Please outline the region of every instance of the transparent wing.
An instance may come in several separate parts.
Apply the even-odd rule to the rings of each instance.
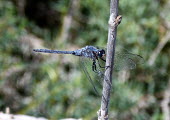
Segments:
[[[130,69],[135,69],[137,65],[138,64],[142,64],[144,61],[143,57],[139,56],[141,55],[133,54],[125,51],[123,52],[116,52],[115,55],[114,62],[114,66],[115,70],[119,70]]]
[[[140,55],[139,55],[128,52],[128,50],[125,50],[127,49],[121,47],[120,49],[116,48],[114,60],[114,70],[118,70],[116,71],[122,70],[135,69],[138,64],[143,64],[144,62],[143,56],[142,58]],[[100,47],[97,48],[102,49],[104,49],[106,53],[106,47],[105,49]]]
[[[108,78],[104,75],[105,69],[105,62],[99,59],[96,63],[97,72],[92,71],[92,60],[88,58],[82,57],[80,57],[80,65],[82,69],[87,77],[93,88],[96,94],[101,96],[101,90],[103,82],[104,76],[106,81],[107,79]],[[127,50],[123,49],[125,51],[116,51],[115,55],[114,66],[115,69],[113,70],[118,70],[131,69],[135,69],[137,64],[142,64],[144,61],[142,57],[140,55],[129,53]],[[108,84],[110,84],[109,82],[108,80]],[[102,67],[104,68],[101,68]]]
[[[102,85],[103,81],[102,83],[103,79],[104,72],[103,70],[105,69],[100,68],[97,64],[96,68],[97,66],[97,72],[92,71],[92,60],[88,58],[82,57],[80,57],[80,66],[81,68],[84,72],[92,86],[95,92],[98,96],[101,96]]]

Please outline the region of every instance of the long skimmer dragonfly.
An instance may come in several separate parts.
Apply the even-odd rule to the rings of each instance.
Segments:
[[[57,50],[39,49],[33,49],[34,52],[52,53],[57,54],[70,54],[81,57],[81,59],[80,61],[84,71],[86,75],[90,81],[95,91],[96,92],[98,93],[95,87],[95,85],[89,74],[88,70],[87,72],[86,62],[84,62],[84,58],[89,58],[91,60],[92,64],[91,63],[91,68],[94,73],[97,73],[98,76],[103,79],[104,75],[105,66],[102,66],[101,61],[105,63],[106,62],[105,58],[106,54],[106,50],[105,49],[101,49],[93,46],[86,46],[82,48],[72,51],[63,51]],[[117,70],[128,69],[132,69],[136,68],[136,65],[141,63],[143,62],[143,58],[139,55],[130,53],[126,51],[122,52],[117,52],[115,53],[114,62],[114,69]]]

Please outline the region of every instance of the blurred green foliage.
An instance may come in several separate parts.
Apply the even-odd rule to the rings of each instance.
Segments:
[[[45,27],[37,25],[35,20],[38,16],[32,19],[28,18],[27,14],[22,15],[19,13],[20,7],[17,3],[22,2],[19,0],[14,2],[14,0],[0,0],[0,110],[4,110],[6,107],[10,107],[12,113],[22,114],[26,114],[34,116],[42,116],[53,120],[63,118],[71,117],[75,118],[94,119],[98,117],[96,113],[100,107],[100,97],[96,95],[90,83],[79,67],[78,57],[68,55],[58,55],[36,54],[32,52],[32,48],[43,48],[67,50],[73,50],[88,45],[106,47],[108,31],[109,6],[109,1],[89,0],[82,1],[80,0],[77,3],[76,10],[72,16],[72,25],[69,30],[67,39],[63,41],[60,40],[62,32],[65,16],[67,16],[72,9],[70,8],[72,0],[57,0],[41,1],[41,7],[44,8],[43,4],[47,5],[50,14],[50,9],[61,14],[56,18],[61,21],[61,25],[51,25],[55,28],[51,28],[48,23]],[[110,101],[110,117],[120,120],[164,120],[164,111],[162,111],[161,102],[164,98],[164,92],[168,89],[170,81],[170,54],[169,43],[167,43],[158,55],[153,65],[149,65],[148,61],[153,53],[154,54],[153,50],[157,47],[168,30],[161,20],[161,15],[167,16],[165,20],[170,21],[168,14],[168,1],[164,0],[164,2],[147,0],[133,0],[134,1],[119,0],[119,13],[124,17],[118,28],[117,37],[117,44],[136,54],[140,54],[145,59],[145,63],[139,66],[135,70],[123,72],[122,71],[114,73],[113,90]],[[53,19],[53,15],[49,18],[47,15],[45,19],[37,19],[42,22],[46,20]],[[125,72],[126,73],[124,81],[122,77]],[[40,11],[39,15],[43,15]],[[32,16],[35,12],[31,12]]]

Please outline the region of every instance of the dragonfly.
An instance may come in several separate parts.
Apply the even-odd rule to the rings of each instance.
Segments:
[[[57,54],[70,54],[75,56],[79,56],[81,58],[80,62],[84,72],[90,81],[96,93],[98,93],[95,87],[95,85],[87,69],[87,64],[85,64],[90,60],[91,65],[91,70],[95,73],[101,78],[103,79],[104,75],[104,71],[110,66],[106,66],[105,65],[101,64],[106,62],[106,49],[99,48],[94,46],[84,46],[86,47],[72,51],[64,51],[58,50],[40,49],[33,49],[34,52],[50,53]],[[118,52],[116,51],[114,59],[114,69],[117,70],[135,69],[137,65],[143,62],[143,57],[139,56],[141,55],[133,54],[125,50],[122,52]],[[86,63],[84,57],[85,58],[89,60]]]

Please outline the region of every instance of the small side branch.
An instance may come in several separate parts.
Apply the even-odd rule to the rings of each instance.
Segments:
[[[121,15],[118,15],[114,21],[113,17],[114,19],[114,15],[113,12],[110,16],[109,21],[108,23],[110,28],[113,29],[119,25],[121,23],[122,17]]]
[[[118,0],[111,0],[110,5],[110,11],[109,28],[108,38],[107,47],[106,66],[108,66],[105,72],[105,74],[103,86],[102,96],[101,107],[99,111],[98,112],[98,120],[108,120],[108,109],[109,105],[110,95],[112,84],[112,74],[114,62],[115,47],[116,39],[117,27],[120,23],[122,19],[122,16],[118,15]],[[109,80],[109,84],[108,82]]]

